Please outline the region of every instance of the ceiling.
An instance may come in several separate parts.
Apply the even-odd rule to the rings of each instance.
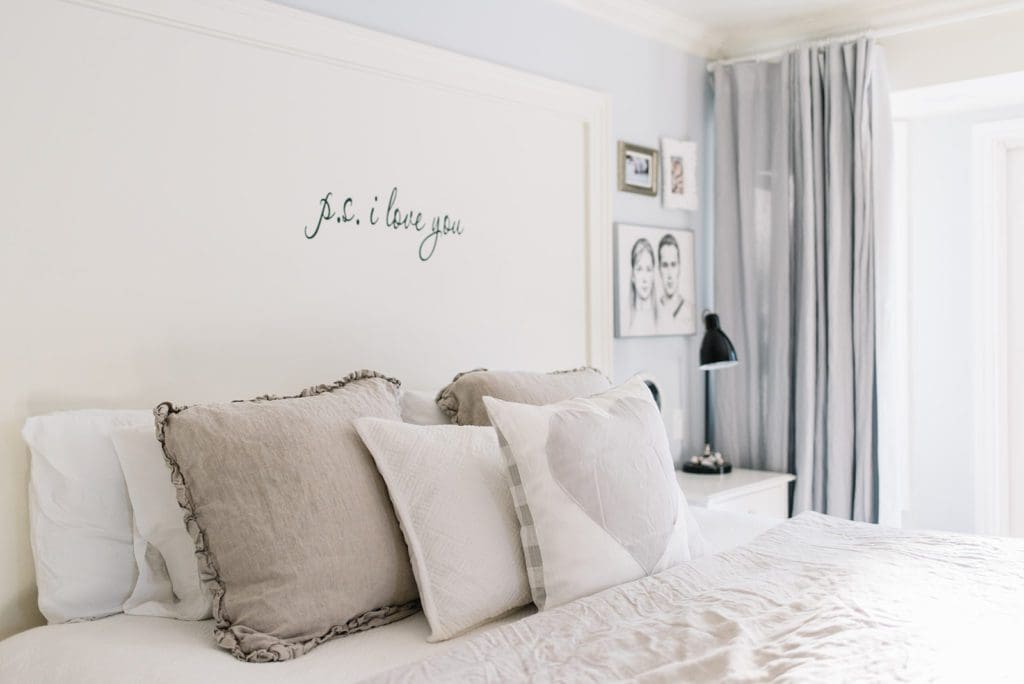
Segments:
[[[617,24],[625,28],[669,43],[695,54],[711,58],[741,57],[782,48],[797,43],[869,31],[889,35],[923,27],[1024,8],[1024,1],[1018,0],[556,0],[578,10]]]
[[[845,5],[856,4],[845,0],[722,0],[715,1],[701,0],[648,0],[653,4],[688,18],[699,21],[717,30],[727,30],[766,22],[787,21],[812,14],[828,12]]]

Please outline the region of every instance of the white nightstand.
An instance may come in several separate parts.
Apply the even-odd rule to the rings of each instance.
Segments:
[[[788,483],[796,479],[792,474],[734,468],[731,473],[719,475],[692,474],[676,471],[677,479],[689,505],[716,510],[723,510],[781,518],[788,518]]]

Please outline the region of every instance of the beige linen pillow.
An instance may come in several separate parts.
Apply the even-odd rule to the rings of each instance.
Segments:
[[[583,367],[571,370],[556,371],[548,373],[513,371],[490,371],[486,369],[477,369],[456,375],[452,382],[440,391],[437,397],[437,404],[444,413],[450,417],[452,423],[464,425],[490,426],[491,422],[482,400],[486,396],[523,404],[542,405],[576,397],[587,396],[601,392],[609,388],[611,383],[601,372],[593,368]]]
[[[519,524],[513,506],[505,464],[494,428],[467,426],[418,426],[373,418],[356,419],[355,426],[369,448],[385,481],[406,539],[424,611],[431,628],[430,641],[443,641],[532,602],[519,535]]]
[[[326,640],[392,622],[418,610],[417,593],[408,554],[383,482],[351,421],[366,416],[400,420],[398,381],[370,371],[359,371],[331,385],[315,386],[294,397],[262,397],[255,400],[203,406],[175,407],[165,402],[155,409],[157,430],[196,551],[201,575],[212,587],[216,642],[241,660],[264,662],[298,657]]]
[[[704,543],[677,482],[663,422],[646,384],[636,377],[622,385],[588,398],[577,398],[539,407],[483,398],[509,460],[512,494],[521,523],[521,537],[534,601],[542,611],[627,581],[647,576],[704,553]]]

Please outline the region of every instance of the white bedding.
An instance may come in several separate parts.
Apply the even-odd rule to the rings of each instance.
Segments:
[[[474,637],[438,656],[384,674],[381,682],[622,681],[671,682],[1024,681],[1024,662],[1020,653],[1024,624],[1024,540],[896,530],[804,512],[743,546],[616,587]]]
[[[116,682],[180,682],[184,681],[263,682],[357,681],[403,665],[444,653],[479,634],[532,614],[533,608],[525,608],[464,636],[441,643],[428,643],[429,628],[422,613],[390,625],[330,641],[301,658],[283,663],[251,664],[237,661],[213,643],[213,621],[191,622],[159,618],[119,615],[95,621],[38,627],[0,642],[0,682],[74,682],[82,684]],[[693,508],[693,512],[713,552],[723,551],[744,543],[777,524],[778,520]]]

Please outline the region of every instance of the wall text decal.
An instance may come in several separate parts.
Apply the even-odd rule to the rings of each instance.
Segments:
[[[428,221],[421,211],[401,209],[398,204],[398,186],[391,189],[383,216],[378,213],[379,205],[379,196],[374,196],[368,214],[369,226],[376,226],[383,222],[383,226],[394,231],[407,231],[411,229],[418,233],[428,231],[420,242],[418,253],[421,261],[427,261],[434,255],[440,236],[461,236],[465,232],[460,220],[447,214],[437,215]],[[357,211],[353,197],[349,196],[340,201],[336,199],[332,200],[333,193],[329,192],[319,200],[320,214],[315,228],[311,230],[307,224],[304,229],[305,238],[312,239],[316,237],[325,223],[361,225],[362,221]]]

